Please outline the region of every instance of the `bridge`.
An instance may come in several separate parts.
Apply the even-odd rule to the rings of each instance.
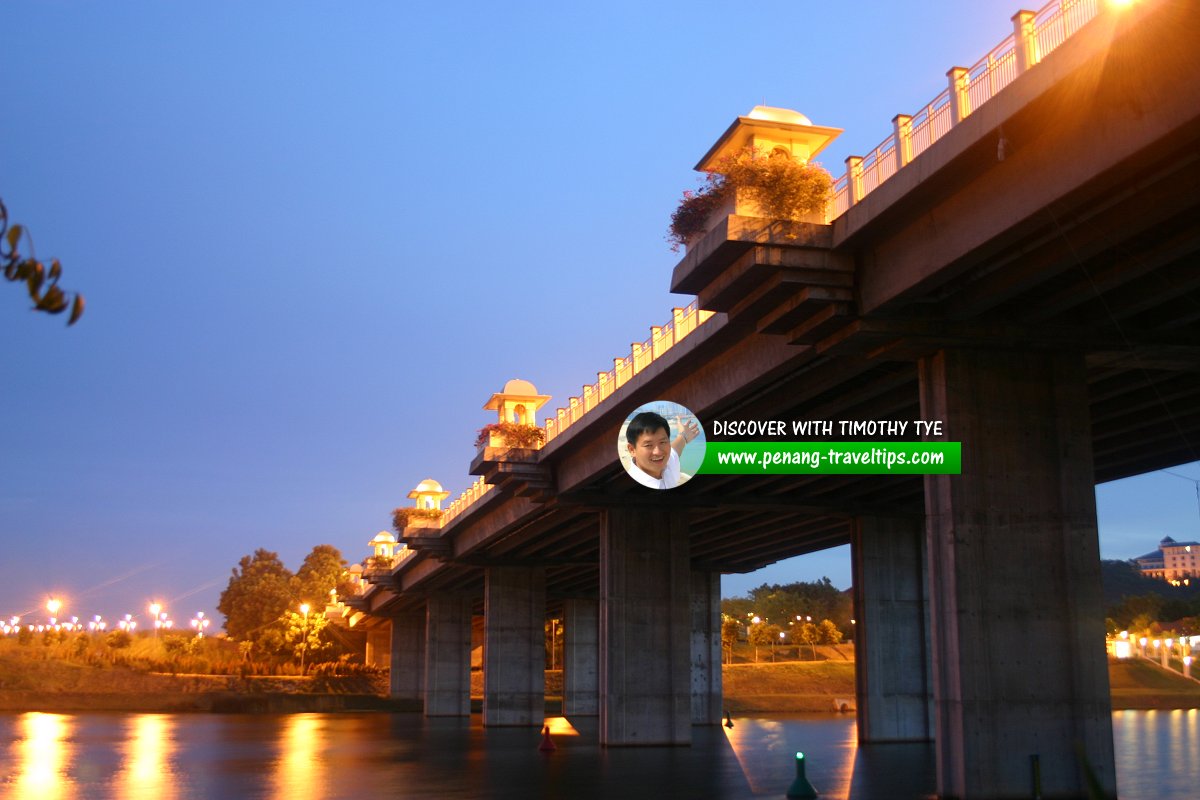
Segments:
[[[1015,14],[1012,35],[973,66],[949,70],[946,91],[917,113],[895,117],[891,135],[870,154],[848,159],[827,217],[800,223],[722,212],[673,269],[671,291],[696,297],[544,422],[544,443],[519,447],[493,432],[469,467],[478,480],[444,509],[441,485],[422,483],[394,558],[386,540],[365,569],[361,594],[343,599],[346,618],[371,630],[371,647],[390,655],[392,695],[421,703],[427,715],[468,715],[472,619],[483,615],[484,725],[535,725],[543,719],[544,620],[561,617],[564,627],[564,715],[599,715],[600,742],[606,746],[688,744],[694,724],[716,724],[721,716],[719,576],[845,543],[851,544],[857,622],[859,742],[933,740],[940,797],[1028,797],[1035,763],[1044,797],[1086,795],[1077,746],[1109,792],[1115,785],[1094,492],[1096,484],[1200,458],[1200,5],[1188,0],[1056,0],[1040,11]],[[944,440],[962,442],[962,475],[706,475],[665,493],[629,481],[614,455],[619,429],[632,408],[663,397],[684,404],[702,419],[941,420]],[[770,108],[737,119],[721,140],[796,139],[817,127]],[[528,382],[514,381],[487,402],[502,421],[531,421],[546,399]]]

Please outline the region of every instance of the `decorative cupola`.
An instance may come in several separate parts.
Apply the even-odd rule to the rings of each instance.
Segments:
[[[841,133],[841,129],[815,125],[804,115],[793,110],[756,105],[747,116],[738,116],[696,166],[697,171],[726,175],[728,189],[720,203],[705,215],[703,230],[679,234],[682,241],[690,246],[705,232],[730,215],[820,223],[824,222],[825,197],[796,201],[809,191],[819,191],[805,172],[816,169],[829,183],[828,173],[816,166],[808,167],[810,161]],[[787,209],[760,205],[756,184],[767,182],[777,189],[781,182],[795,182],[795,191],[785,193]],[[781,157],[795,163],[796,169],[780,170],[772,167],[769,162]]]
[[[423,510],[441,511],[442,501],[449,496],[450,492],[443,489],[440,483],[432,479],[424,479],[415,488],[407,494],[408,498],[415,500],[415,508]]]
[[[749,147],[767,154],[784,154],[801,163],[808,163],[841,133],[843,129],[815,125],[804,115],[793,110],[759,105],[754,107],[747,116],[738,116],[695,167],[697,171],[708,172],[714,171],[722,160],[738,153]]]
[[[385,531],[381,531],[368,543],[374,550],[373,555],[382,558],[391,559],[394,555],[397,544],[397,539],[392,533]]]
[[[513,445],[514,438],[525,440],[531,438],[511,430],[506,432],[503,428],[513,426],[528,426],[532,429],[537,427],[536,414],[537,410],[551,399],[550,396],[540,395],[532,383],[519,379],[512,379],[507,382],[501,392],[493,394],[484,406],[484,410],[496,410],[499,422],[484,429],[488,438],[480,444],[487,447],[500,447],[527,446],[535,449],[541,445],[540,439],[532,444]]]

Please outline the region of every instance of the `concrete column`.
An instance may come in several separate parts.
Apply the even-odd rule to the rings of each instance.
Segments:
[[[390,686],[390,694],[392,698],[418,701],[422,699],[424,687],[425,651],[425,611],[403,613],[392,618]]]
[[[912,161],[912,138],[911,134],[912,128],[911,124],[912,116],[903,114],[898,114],[893,119],[893,133],[895,140],[895,148],[894,153],[895,167],[898,170]]]
[[[848,156],[845,160],[847,180],[848,201],[850,205],[856,204],[864,197],[864,190],[862,178],[862,157],[858,156]]]
[[[569,599],[564,602],[563,659],[563,716],[596,716],[599,712],[599,603],[594,599]]]
[[[715,725],[722,723],[722,705],[721,584],[719,573],[693,572],[691,578],[691,720],[692,724]]]
[[[691,744],[690,623],[691,574],[686,519],[681,512],[623,509],[601,511],[600,572],[600,741],[605,746]]]
[[[523,726],[540,725],[545,717],[545,586],[544,567],[488,567],[485,574],[485,620],[483,721],[485,726]]]
[[[969,72],[966,68],[954,67],[947,72],[949,91],[952,124],[956,125],[972,112],[968,92],[968,86]]]
[[[470,657],[471,635],[471,602],[468,596],[455,593],[431,595],[427,601],[426,627],[424,709],[426,716],[470,716]]]
[[[939,797],[1028,797],[1032,787],[1031,756],[1039,756],[1042,796],[1086,796],[1088,792],[1075,747],[1079,746],[1107,793],[1115,793],[1111,708],[1105,651],[1090,424],[1083,356],[1037,352],[947,350],[922,360],[919,366],[922,418],[944,421],[946,440],[962,442],[962,475],[930,475],[925,478],[929,591]]]
[[[1034,27],[1036,13],[1028,10],[1022,10],[1015,13],[1012,18],[1014,34],[1014,44],[1017,72],[1021,74],[1037,63],[1040,59],[1037,46]]]
[[[856,617],[855,639],[859,742],[925,741],[933,739],[933,725],[929,662],[928,625],[924,579],[924,533],[921,521],[859,517],[855,522],[852,539]]]
[[[390,640],[391,632],[389,627],[378,627],[367,630],[365,659],[365,664],[387,670],[390,666]]]

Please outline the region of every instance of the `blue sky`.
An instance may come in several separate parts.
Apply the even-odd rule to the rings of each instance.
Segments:
[[[667,292],[674,255],[663,238],[679,192],[697,184],[691,167],[733,119],[759,103],[795,108],[819,124],[846,128],[820,160],[837,176],[847,155],[866,153],[888,135],[892,116],[917,110],[941,91],[948,67],[971,64],[1005,36],[1018,3],[998,0],[906,4],[793,2],[738,7],[704,2],[639,4],[210,2],[205,4],[9,2],[2,8],[5,123],[0,129],[0,198],[34,236],[38,255],[64,262],[63,287],[85,292],[89,310],[76,328],[30,312],[18,286],[0,290],[0,409],[0,615],[31,613],[52,593],[66,596],[69,614],[143,613],[150,598],[165,600],[178,618],[212,608],[237,559],[261,546],[278,552],[293,570],[313,544],[330,543],[357,559],[416,482],[432,476],[456,493],[466,486],[475,430],[491,419],[480,406],[512,376],[530,380],[558,406],[689,298]],[[1199,516],[1193,483],[1160,473],[1099,490],[1102,552],[1124,558],[1146,551],[1163,535],[1196,539]],[[845,549],[725,582],[727,595],[762,582],[829,577],[850,584]],[[1200,479],[1200,464],[1175,470]]]

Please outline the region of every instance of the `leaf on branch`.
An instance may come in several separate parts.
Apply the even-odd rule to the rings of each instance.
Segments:
[[[73,301],[71,313],[68,320],[67,325],[70,326],[76,323],[83,314],[85,303],[84,299],[82,295],[76,294]]]

